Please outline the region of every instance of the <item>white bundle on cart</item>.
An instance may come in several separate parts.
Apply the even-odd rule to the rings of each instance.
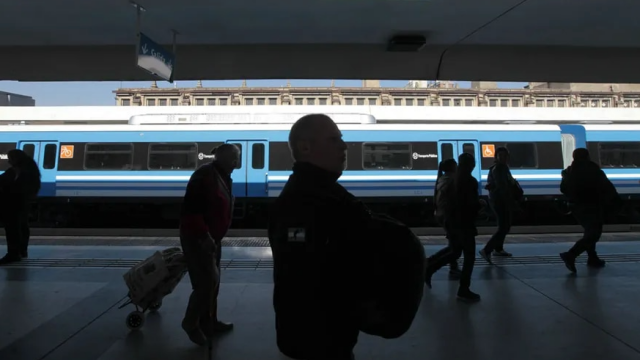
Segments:
[[[144,314],[147,310],[156,311],[161,307],[163,298],[167,295],[171,294],[177,285],[182,279],[187,271],[187,265],[182,252],[180,248],[174,247],[161,251],[157,251],[150,257],[139,263],[129,270],[123,277],[128,288],[130,301],[122,305],[120,308],[133,303],[136,307],[136,311],[130,313],[127,319],[127,326],[131,329],[137,329],[143,326],[144,320]]]

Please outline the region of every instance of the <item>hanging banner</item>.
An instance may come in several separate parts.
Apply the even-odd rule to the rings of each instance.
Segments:
[[[139,33],[138,49],[137,54],[137,66],[151,73],[152,74],[170,82],[170,84],[173,80],[173,70],[175,62],[175,54],[166,50],[162,45],[158,44],[142,33]]]

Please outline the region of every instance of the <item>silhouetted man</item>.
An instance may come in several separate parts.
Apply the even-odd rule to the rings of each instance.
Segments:
[[[492,264],[492,256],[510,257],[512,254],[504,250],[504,244],[506,237],[509,233],[511,228],[513,212],[519,199],[523,195],[519,185],[512,175],[508,164],[510,156],[508,149],[504,147],[500,147],[496,150],[495,157],[495,164],[490,168],[488,176],[486,189],[489,191],[489,198],[491,207],[496,215],[497,223],[497,227],[496,231],[490,239],[480,251],[480,255],[490,264]]]
[[[183,201],[180,224],[180,239],[193,289],[182,325],[192,342],[205,346],[207,337],[212,337],[213,333],[232,329],[233,325],[219,321],[217,314],[217,299],[220,282],[221,241],[228,231],[232,219],[234,200],[232,193],[232,181],[230,175],[238,164],[240,151],[234,144],[224,144],[211,151],[215,156],[213,161],[198,168],[190,178]]]
[[[281,352],[294,359],[330,359],[335,360],[352,359],[359,332],[357,308],[357,287],[358,249],[367,245],[365,239],[359,240],[358,232],[369,215],[368,210],[337,182],[345,166],[347,155],[347,148],[340,131],[331,118],[325,115],[315,114],[302,117],[293,125],[289,137],[289,144],[294,163],[293,172],[275,204],[269,224],[269,238],[274,260],[274,308],[276,315],[277,344]]]
[[[572,164],[562,172],[561,192],[567,196],[570,208],[575,218],[584,230],[583,237],[567,252],[561,253],[560,255],[566,266],[573,273],[577,272],[574,260],[586,250],[588,256],[587,266],[599,268],[605,266],[605,261],[599,258],[596,251],[596,244],[602,235],[605,211],[615,205],[618,194],[614,186],[597,164],[591,161],[589,151],[583,147],[574,150]]]

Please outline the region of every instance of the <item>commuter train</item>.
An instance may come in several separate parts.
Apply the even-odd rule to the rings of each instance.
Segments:
[[[177,226],[180,203],[188,180],[195,168],[212,160],[211,149],[223,143],[235,143],[241,150],[241,160],[232,175],[236,199],[234,228],[265,228],[270,203],[278,196],[288,178],[292,164],[287,141],[291,124],[304,113],[325,112],[338,123],[348,147],[346,168],[339,182],[375,210],[385,212],[412,226],[434,226],[432,198],[439,162],[465,152],[473,155],[478,162],[473,174],[478,180],[480,193],[486,197],[485,185],[496,147],[505,146],[511,152],[511,172],[524,189],[526,200],[515,222],[521,224],[559,224],[574,223],[564,208],[559,187],[562,170],[571,163],[571,153],[577,147],[587,147],[632,209],[637,207],[640,190],[640,124],[632,119],[598,115],[597,119],[562,118],[562,112],[522,112],[530,109],[474,109],[476,116],[466,108],[463,114],[454,108],[424,111],[423,120],[400,114],[397,119],[380,119],[365,109],[337,112],[338,107],[327,106],[311,109],[272,107],[265,109],[241,107],[234,111],[214,112],[210,110],[185,114],[180,109],[162,114],[144,115],[144,108],[125,125],[42,125],[4,126],[0,134],[0,170],[7,169],[6,151],[17,147],[32,155],[39,165],[42,175],[42,187],[32,213],[36,226],[59,227],[90,227],[173,228]]]

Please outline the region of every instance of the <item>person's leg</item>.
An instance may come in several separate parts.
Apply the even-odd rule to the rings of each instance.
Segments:
[[[198,239],[181,236],[181,242],[190,280],[192,285],[192,290],[182,323],[182,327],[188,335],[191,341],[199,345],[206,345],[206,337],[200,325],[200,320],[210,316],[213,291],[212,283],[214,275],[211,269],[213,265],[213,261],[207,261],[208,254],[198,248]]]
[[[21,215],[20,221],[20,225],[21,245],[20,250],[22,258],[28,258],[28,249],[30,237],[29,216],[30,214],[26,213]]]
[[[21,260],[20,250],[21,242],[21,231],[19,219],[16,217],[11,216],[5,218],[5,235],[7,246],[7,253],[4,257],[0,259],[0,265],[16,262]]]
[[[467,301],[480,301],[480,296],[470,290],[471,278],[475,262],[476,247],[474,235],[466,234],[461,237],[461,244],[464,257],[460,280],[460,284],[457,296],[459,299]]]
[[[222,332],[231,330],[233,327],[232,323],[223,322],[219,320],[218,315],[218,298],[220,286],[221,278],[221,270],[220,266],[221,262],[221,254],[222,246],[221,242],[216,242],[216,248],[217,246],[215,261],[215,266],[217,270],[214,280],[213,300],[212,305],[211,319],[213,322],[213,330],[217,332]]]
[[[599,240],[602,234],[603,226],[602,217],[600,214],[599,209],[595,208],[580,206],[576,206],[571,210],[577,221],[583,228],[583,237],[574,244],[572,248],[568,251],[560,254],[560,256],[564,262],[566,267],[572,272],[577,272],[575,265],[575,259],[586,251],[589,255],[591,262],[590,266],[600,267],[604,266],[604,261],[598,258],[595,250],[596,244]]]

